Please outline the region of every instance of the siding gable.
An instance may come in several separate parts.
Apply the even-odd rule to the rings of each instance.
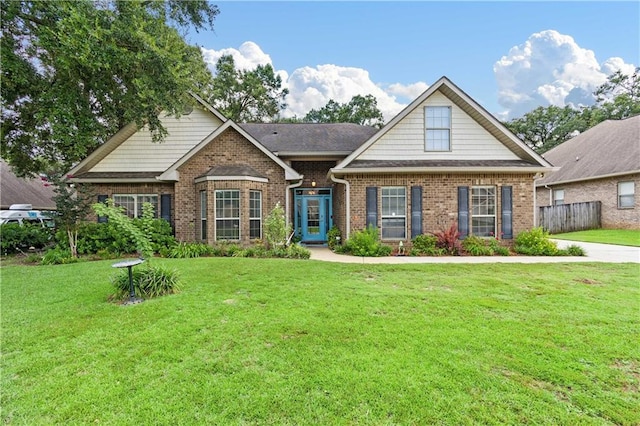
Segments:
[[[516,160],[520,158],[496,138],[450,99],[438,90],[433,93],[410,112],[363,152],[358,156],[358,160]],[[452,110],[451,137],[451,152],[425,152],[424,106],[450,106]]]
[[[161,121],[169,133],[163,142],[157,143],[152,142],[151,135],[147,128],[140,129],[132,135],[93,167],[90,172],[163,172],[222,124],[221,120],[210,112],[199,107],[195,107],[190,115],[184,115],[179,118],[167,116],[162,116]]]

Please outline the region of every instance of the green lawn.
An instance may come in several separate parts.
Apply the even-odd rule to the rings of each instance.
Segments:
[[[331,424],[366,425],[417,424],[526,424],[573,425],[640,424],[640,289],[638,264],[610,264],[356,265],[303,261],[230,258],[153,260],[179,269],[184,282],[182,293],[128,306],[109,304],[111,261],[45,267],[5,266],[1,270],[2,357],[1,390],[2,423],[37,425],[66,424],[180,424]]]
[[[598,243],[621,245],[640,247],[640,230],[628,230],[606,229],[597,229],[593,230],[581,231],[559,234],[555,234],[550,237],[557,239]]]

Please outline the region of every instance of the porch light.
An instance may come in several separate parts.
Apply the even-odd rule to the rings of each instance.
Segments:
[[[311,186],[314,187],[316,187],[316,181],[315,180],[311,182]]]

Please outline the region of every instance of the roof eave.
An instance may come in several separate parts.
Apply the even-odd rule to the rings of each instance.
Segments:
[[[532,166],[528,167],[379,167],[357,168],[332,168],[329,172],[335,175],[358,174],[374,174],[378,173],[382,174],[393,173],[426,173],[430,174],[439,173],[530,173],[544,173],[552,171],[557,168],[544,167],[542,166]]]
[[[137,183],[158,183],[158,177],[150,178],[88,178],[74,177],[69,179],[69,181],[75,183]]]
[[[573,179],[569,179],[557,181],[547,182],[540,182],[536,183],[537,187],[551,186],[564,185],[564,184],[577,183],[588,181],[596,180],[629,175],[636,174],[640,173],[640,169],[635,170],[625,171],[602,175],[598,175]],[[556,170],[561,168],[557,167]]]

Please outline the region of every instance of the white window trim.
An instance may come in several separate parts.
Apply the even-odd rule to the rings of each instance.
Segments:
[[[473,219],[476,218],[487,218],[485,217],[493,218],[494,227],[492,232],[494,237],[497,231],[498,207],[498,191],[496,186],[490,185],[481,185],[479,186],[472,186],[471,189],[470,218],[470,234],[474,235]],[[486,214],[474,214],[474,195],[473,193],[474,189],[482,189],[484,188],[490,188],[494,190],[493,197],[494,202],[493,205],[494,215]]]
[[[215,213],[216,211],[215,220],[214,233],[215,237],[215,241],[241,241],[242,235],[242,204],[241,200],[242,192],[238,189],[219,189],[215,190],[214,203]],[[232,191],[238,193],[238,200],[239,202],[238,211],[239,217],[227,217],[219,218],[217,214],[217,207],[218,193],[226,191]],[[218,230],[218,220],[237,220],[238,224],[238,235],[237,239],[223,238],[218,238],[217,230]]]
[[[263,234],[263,216],[262,212],[263,202],[263,195],[261,190],[249,190],[249,231],[250,239],[261,239]],[[259,194],[259,204],[260,202],[259,211],[259,216],[257,217],[252,216],[251,201],[251,195],[255,193]],[[251,237],[251,221],[258,220],[260,224],[259,231],[259,237]]]
[[[565,190],[563,189],[556,189],[554,190],[553,191],[553,205],[563,205],[565,204],[564,199],[565,201]],[[562,193],[562,198],[557,197],[558,194]],[[560,203],[558,203],[559,200],[563,201]]]
[[[453,110],[450,105],[428,105],[424,107],[423,115],[424,119],[424,152],[451,152],[452,148],[452,116]],[[430,108],[445,108],[449,110],[449,123],[448,127],[427,127],[427,110]],[[427,130],[448,130],[449,132],[448,149],[429,149],[428,147]]]
[[[160,211],[161,207],[160,202],[160,198],[158,194],[145,194],[141,193],[129,194],[119,194],[113,194],[112,199],[117,206],[116,197],[129,197],[133,198],[134,203],[133,204],[134,218],[139,218],[142,214],[142,203],[138,203],[138,197],[156,197],[156,203],[157,208],[155,209],[154,216],[156,218],[161,218],[161,213]]]
[[[618,209],[631,209],[635,208],[635,181],[622,181],[617,183],[617,205]],[[629,206],[621,206],[621,197],[628,197],[632,197],[633,203]],[[626,185],[624,184],[630,185],[632,190],[631,192],[627,193],[621,193],[621,186]]]
[[[380,239],[387,241],[394,241],[407,240],[407,192],[406,187],[400,186],[386,186],[380,188],[380,197],[381,195],[380,203]],[[383,209],[384,189],[404,189],[404,215],[384,215]],[[391,218],[395,219],[400,218],[404,218],[404,236],[400,238],[396,237],[392,238],[383,238],[384,228],[383,224],[385,219],[391,219]]]

